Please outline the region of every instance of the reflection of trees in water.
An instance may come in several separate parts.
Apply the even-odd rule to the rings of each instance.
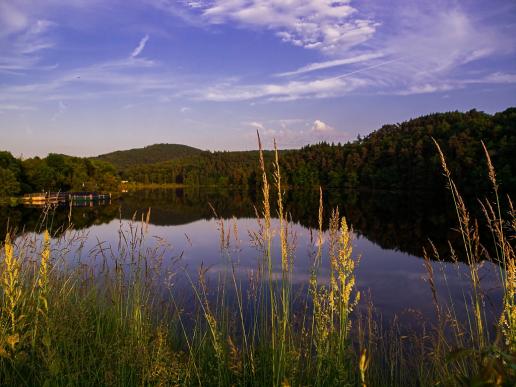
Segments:
[[[424,195],[378,192],[365,192],[332,190],[324,193],[325,220],[324,224],[326,228],[331,209],[338,207],[342,215],[346,216],[357,234],[362,236],[386,249],[394,249],[418,256],[422,256],[422,247],[428,245],[428,239],[432,240],[441,252],[447,251],[447,241],[456,239],[457,235],[452,229],[455,225],[455,215],[446,198]],[[74,229],[84,229],[96,224],[106,223],[120,216],[124,219],[131,219],[136,213],[136,220],[140,220],[143,213],[151,207],[151,223],[160,226],[185,224],[202,219],[212,219],[214,215],[210,203],[217,212],[218,216],[224,217],[251,218],[255,216],[254,206],[259,204],[261,193],[249,192],[245,189],[204,189],[189,187],[183,189],[134,191],[123,195],[119,200],[114,200],[110,205],[82,208],[73,208],[71,221]],[[0,208],[0,215],[4,219],[9,219],[9,229],[37,231],[46,226],[56,230],[60,227],[68,225],[68,207],[58,208],[49,212],[42,226],[42,209],[18,207],[14,208]],[[307,228],[318,228],[319,193],[317,189],[309,190],[288,190],[285,195],[286,208],[291,215],[293,221]],[[7,221],[0,230],[3,239],[6,231]],[[270,202],[275,206],[276,200],[273,196]]]
[[[225,218],[236,217],[254,217],[253,203],[250,196],[245,189],[201,189],[193,187],[184,189],[168,190],[151,190],[131,192],[123,196],[120,202],[121,206],[122,218],[131,219],[135,212],[141,214],[151,208],[151,223],[162,226],[187,224],[202,219],[211,219],[215,216],[209,204],[217,211],[217,215]]]
[[[20,206],[12,208],[6,207],[0,207],[0,218],[4,220],[0,227],[0,236],[4,241],[7,230],[14,234],[18,235],[24,232],[40,232],[46,229],[51,230],[53,234],[59,234],[69,227],[78,230],[88,228],[92,226],[107,223],[119,215],[118,204],[101,205],[92,207],[73,207],[70,214],[69,207],[63,206],[52,206],[47,208],[27,207]]]
[[[440,251],[447,251],[447,241],[456,239],[457,235],[450,229],[454,224],[454,213],[444,198],[425,195],[383,192],[363,192],[344,190],[335,190],[324,193],[325,219],[323,224],[327,225],[331,209],[338,207],[341,214],[346,217],[356,233],[386,249],[394,249],[417,256],[422,256],[422,247],[428,245],[428,239],[432,240]],[[298,193],[294,191],[289,194],[289,206],[294,220],[307,227],[317,228],[318,191],[312,191]]]

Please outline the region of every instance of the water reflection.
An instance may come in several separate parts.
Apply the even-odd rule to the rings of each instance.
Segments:
[[[458,235],[453,230],[455,212],[450,208],[448,198],[421,195],[380,192],[365,192],[332,190],[324,193],[325,214],[329,215],[329,209],[338,207],[357,233],[383,248],[396,250],[417,256],[422,256],[422,247],[428,245],[428,239],[432,240],[443,252],[447,250],[447,241],[457,239]],[[177,226],[203,219],[208,220],[213,219],[214,215],[210,205],[216,209],[218,215],[224,218],[255,218],[255,206],[260,199],[257,193],[246,190],[200,189],[188,189],[135,191],[126,193],[117,200],[113,200],[110,204],[85,208],[72,208],[70,221],[75,229],[82,229],[109,222],[119,217],[131,220],[136,213],[146,212],[148,208],[152,209],[151,223],[160,226]],[[319,199],[319,190],[290,190],[286,192],[286,208],[294,222],[308,228],[317,228]],[[19,230],[36,231],[41,227],[42,209],[21,207],[11,208],[0,208],[0,217],[9,220],[9,228]],[[48,213],[44,226],[55,228],[68,224],[70,214],[67,206]],[[1,237],[5,236],[7,222],[0,226]]]
[[[129,192],[107,205],[83,208],[54,208],[45,213],[40,209],[19,207],[13,208],[0,208],[0,216],[8,221],[9,227],[21,234],[26,231],[40,231],[44,226],[58,232],[71,223],[76,230],[86,230],[87,236],[83,252],[98,255],[97,241],[105,241],[105,246],[117,246],[121,220],[141,220],[151,207],[150,223],[147,235],[150,241],[155,236],[166,240],[172,247],[168,258],[182,255],[182,261],[188,273],[194,276],[201,264],[209,267],[209,275],[214,278],[228,269],[228,257],[221,257],[219,248],[220,238],[211,205],[226,222],[228,230],[238,229],[238,236],[232,235],[233,261],[238,262],[237,273],[244,281],[251,271],[256,269],[258,253],[250,244],[248,232],[257,230],[254,205],[261,200],[257,194],[240,189],[229,190],[211,189],[179,189]],[[338,206],[353,227],[356,237],[354,243],[355,252],[363,257],[357,270],[357,287],[364,294],[370,292],[376,308],[387,318],[414,308],[429,316],[433,315],[431,295],[423,279],[425,272],[421,258],[423,248],[430,238],[443,253],[448,249],[447,241],[456,239],[458,235],[452,230],[454,215],[445,198],[387,193],[361,193],[345,191],[327,191],[324,196],[325,213]],[[306,286],[310,271],[311,229],[316,229],[319,199],[317,190],[291,190],[286,193],[286,208],[292,219],[292,230],[296,236],[296,260],[293,273],[293,282],[299,286]],[[454,265],[434,262],[435,273],[445,273],[451,280],[444,284],[442,276],[435,276],[440,298],[457,300],[458,314],[463,304],[463,291],[468,281],[466,276],[457,277],[457,270],[463,274],[467,271],[465,265]],[[502,291],[497,285],[494,265],[485,264],[482,271],[487,298],[498,304]],[[327,261],[320,270],[321,281],[328,281],[329,267]],[[5,236],[7,221],[0,232]],[[280,272],[280,263],[277,259],[275,269]],[[277,229],[277,221],[273,219],[272,226]],[[278,246],[274,246],[279,257]]]

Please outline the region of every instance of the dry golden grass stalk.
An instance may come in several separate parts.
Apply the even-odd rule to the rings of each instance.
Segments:
[[[44,233],[43,246],[43,250],[41,254],[41,259],[37,284],[38,284],[39,296],[42,303],[41,308],[43,308],[41,312],[42,312],[46,315],[48,309],[47,290],[49,282],[50,251],[50,238],[49,233],[46,229]]]
[[[354,271],[356,266],[356,263],[352,256],[351,234],[344,216],[341,220],[339,243],[339,248],[336,269],[339,284],[338,288],[339,294],[339,313],[341,332],[341,339],[347,339],[351,326],[351,322],[349,318],[350,314],[358,303],[360,299],[360,292],[356,292],[355,300],[351,301],[351,295],[355,285]]]
[[[263,212],[263,228],[261,223],[259,223],[260,229],[261,244],[264,249],[265,264],[267,265],[268,280],[270,311],[270,322],[271,342],[273,357],[273,374],[276,375],[276,319],[277,314],[275,298],[273,286],[273,275],[271,249],[272,241],[271,220],[270,197],[270,191],[265,164],[262,145],[259,133],[257,130],[257,134],[259,149],[259,157],[260,167],[262,174]]]
[[[202,298],[198,299],[201,303],[202,308],[204,316],[208,324],[212,339],[213,347],[215,351],[219,363],[222,363],[224,360],[224,354],[222,338],[220,332],[218,328],[217,320],[212,312],[208,301],[207,290],[206,278],[205,277],[207,270],[201,265],[199,272],[199,279],[200,289],[202,293]]]
[[[151,208],[149,207],[146,215],[145,224],[144,222],[145,226],[145,233],[149,232],[148,231],[148,227],[150,222],[151,211]]]
[[[491,182],[496,192],[498,189],[498,185],[496,181],[496,175],[495,170],[493,165],[488,151],[483,141],[481,141],[482,146],[486,157],[488,169],[488,175]]]
[[[367,354],[367,350],[368,349],[364,348],[360,357],[359,364],[360,376],[362,387],[367,387],[366,380],[366,373],[369,366],[369,363],[370,359]]]
[[[470,216],[463,199],[458,190],[454,182],[449,169],[448,169],[445,157],[437,141],[432,138],[438,152],[441,161],[441,165],[448,182],[449,187],[451,191],[459,225],[459,229],[463,242],[466,258],[470,271],[470,276],[473,294],[472,298],[473,310],[473,316],[475,324],[474,329],[474,336],[477,340],[477,346],[482,349],[485,345],[485,333],[482,309],[482,293],[480,287],[479,269],[480,257],[480,245],[478,229],[478,224],[474,221],[472,225]]]
[[[48,230],[45,229],[43,239],[43,249],[41,253],[41,258],[38,277],[36,283],[37,287],[36,292],[37,299],[36,304],[36,313],[33,332],[33,346],[36,345],[36,339],[39,333],[39,328],[41,324],[44,330],[48,332],[48,314],[49,310],[48,289],[49,285],[50,257],[50,236]],[[47,334],[44,339],[44,343],[49,347],[49,338]]]
[[[277,203],[278,207],[278,214],[280,225],[280,238],[281,248],[282,270],[284,273],[289,271],[288,252],[286,226],[286,222],[283,205],[283,195],[281,181],[281,175],[280,171],[278,151],[276,141],[274,140],[275,161],[275,165],[274,177],[276,185],[276,188],[278,195]]]
[[[506,272],[506,276],[504,302],[504,306],[500,320],[500,326],[505,339],[505,343],[511,353],[516,355],[516,306],[515,302],[516,292],[516,265],[514,255],[507,261]]]
[[[317,247],[318,245],[316,259],[320,262],[322,254],[323,236],[323,194],[322,189],[323,188],[319,187],[319,199],[318,220],[318,238]]]
[[[329,299],[329,304],[331,313],[331,317],[332,331],[333,329],[333,324],[336,305],[335,300],[338,294],[338,286],[336,278],[337,268],[337,245],[338,241],[339,221],[339,211],[337,207],[334,211],[333,209],[330,219],[329,230],[329,249],[330,271]]]
[[[504,288],[505,292],[504,297],[504,307],[500,319],[500,326],[505,339],[505,343],[511,353],[516,355],[516,255],[513,247],[506,238],[504,241],[503,248],[505,259],[505,265]],[[514,232],[516,232],[516,212],[510,199],[509,201],[510,214],[511,218],[509,222],[510,228]]]
[[[266,172],[266,169],[263,154],[263,150],[261,141],[258,130],[257,132],[259,149],[259,156],[260,168],[262,172],[262,181],[263,185],[262,189],[263,197],[263,216],[265,224],[264,229],[266,235],[264,236],[269,237],[270,231],[270,221],[271,217],[269,196],[270,198],[270,189]]]
[[[234,343],[231,337],[228,334],[227,339],[229,364],[228,365],[229,369],[236,375],[241,375],[243,370],[243,365],[241,357],[240,352]]]
[[[4,248],[5,252],[4,263],[2,273],[2,284],[4,295],[4,312],[9,322],[10,330],[12,335],[17,335],[17,325],[19,321],[17,310],[22,293],[22,289],[20,279],[20,264],[17,257],[14,254],[14,249],[9,234],[6,235]]]
[[[425,248],[423,248],[423,252],[424,264],[428,274],[427,280],[430,286],[431,294],[432,292],[432,298],[438,321],[441,322],[441,314],[437,294],[434,278],[434,271],[429,257]],[[432,244],[435,253],[436,252],[434,244]]]

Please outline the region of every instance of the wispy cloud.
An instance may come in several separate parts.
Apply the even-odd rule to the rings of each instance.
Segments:
[[[29,19],[26,14],[19,9],[13,4],[7,1],[2,1],[0,4],[0,38],[8,35],[14,33],[21,31],[27,27],[29,23]]]
[[[23,105],[11,104],[0,104],[0,111],[27,111],[36,110],[36,108],[32,106]]]
[[[58,108],[57,110],[52,117],[51,121],[55,121],[67,111],[68,107],[63,101],[59,101],[58,104]]]
[[[161,96],[162,91],[172,95],[177,91],[178,83],[172,75],[161,72],[153,72],[159,66],[155,61],[138,57],[130,57],[121,59],[115,59],[86,66],[70,69],[65,72],[56,73],[42,81],[36,82],[9,85],[0,89],[0,101],[38,101],[53,100],[100,99],[106,96],[121,95],[138,96],[142,97],[149,93],[154,97]]]
[[[366,76],[357,76],[361,73],[365,73],[373,69],[387,66],[392,63],[402,60],[404,58],[399,58],[383,62],[379,62],[331,77],[321,77],[298,80],[261,84],[242,84],[237,78],[234,82],[230,80],[189,92],[183,94],[194,99],[223,102],[226,101],[240,101],[258,99],[265,99],[269,101],[290,101],[309,98],[322,98],[337,97],[345,95],[357,90],[365,90],[368,88],[376,86],[379,80],[370,74],[366,74]]]
[[[442,83],[431,83],[411,85],[405,89],[395,92],[395,94],[402,95],[426,94],[430,93],[443,92],[453,90],[462,87],[462,83],[446,83],[440,82]]]
[[[501,84],[512,84],[516,83],[516,73],[495,72],[480,78],[466,80],[465,82],[472,83],[480,83]]]
[[[342,95],[365,85],[367,81],[364,79],[346,79],[343,77],[329,77],[310,80],[294,81],[279,83],[255,84],[244,85],[232,83],[224,83],[218,84],[187,93],[186,95],[194,99],[214,101],[239,101],[265,98],[271,101],[283,101],[294,100],[304,98],[321,98]]]
[[[384,55],[381,53],[366,53],[368,54],[363,54],[346,58],[330,60],[328,61],[312,63],[301,67],[293,71],[285,72],[276,74],[276,76],[280,76],[280,77],[297,75],[330,68],[359,63],[366,62],[370,61],[374,59],[380,58]]]
[[[15,5],[8,2],[2,2],[0,5],[0,45],[2,48],[2,54],[0,57],[0,73],[9,73],[14,74],[23,72],[27,70],[44,70],[48,69],[48,65],[44,66],[40,66],[40,55],[41,51],[54,47],[55,43],[48,35],[49,31],[57,25],[50,20],[34,18]]]
[[[441,92],[457,89],[462,89],[470,85],[480,84],[491,85],[503,85],[516,84],[516,74],[510,73],[496,72],[473,78],[455,79],[443,80],[432,83],[414,85],[406,89],[400,91],[396,94],[402,95],[423,94]]]
[[[304,80],[297,83],[280,83],[257,85],[234,84],[232,90],[222,85],[209,88],[203,95],[207,100],[241,100],[268,97],[272,100],[284,100],[341,95],[359,89],[374,93],[409,94],[438,92],[464,86],[462,68],[470,63],[514,52],[515,45],[499,25],[476,18],[459,4],[450,0],[436,3],[402,2],[379,6],[349,1],[292,0],[287,2],[280,0],[214,0],[185,5],[192,9],[192,14],[213,25],[236,25],[242,28],[271,30],[280,39],[306,49],[315,49],[328,59],[303,65],[290,71],[274,74],[278,77],[305,76]],[[318,77],[313,77],[313,73],[342,66],[351,66],[341,77],[349,78],[345,88],[338,77],[332,78],[336,83],[328,93],[318,92],[314,89],[327,81]],[[290,92],[293,88],[300,92]]]
[[[501,30],[497,24],[478,19],[457,3],[444,0],[438,4],[401,1],[377,12],[367,11],[370,2],[315,0],[187,0],[181,1],[147,0],[161,11],[172,9],[198,21],[198,25],[207,24],[213,28],[245,28],[252,31],[262,30],[311,53],[307,56],[297,56],[290,62],[292,70],[278,73],[275,67],[269,72],[253,69],[253,75],[245,66],[231,78],[224,77],[224,68],[219,72],[189,73],[188,67],[173,67],[164,58],[152,59],[144,58],[142,54],[149,40],[149,35],[144,35],[130,54],[121,52],[117,58],[97,60],[89,65],[79,66],[60,64],[58,70],[32,76],[37,71],[55,69],[57,65],[44,56],[58,41],[53,34],[60,26],[43,12],[32,14],[16,2],[0,2],[0,45],[6,48],[0,56],[0,72],[6,75],[0,89],[0,101],[21,106],[41,100],[68,101],[75,99],[101,99],[106,96],[121,95],[140,101],[145,98],[169,102],[176,98],[204,101],[230,102],[237,101],[264,102],[339,97],[355,93],[405,95],[440,92],[482,84],[514,84],[512,72],[485,70],[482,63],[515,50],[515,46],[508,33]],[[462,70],[474,62],[476,74]],[[87,6],[87,0],[75,0],[83,6]],[[273,53],[264,52],[274,62]],[[298,58],[312,58],[304,63]]]
[[[132,58],[136,58],[139,54],[140,55],[149,39],[149,35],[145,35],[140,41],[137,47],[132,51],[131,56]]]
[[[267,130],[266,129],[262,123],[255,121],[251,121],[246,124],[254,128],[263,132]]]

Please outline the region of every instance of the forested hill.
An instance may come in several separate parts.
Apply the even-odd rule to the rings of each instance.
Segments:
[[[320,144],[304,147],[300,151],[285,157],[285,170],[290,171],[289,182],[295,184],[317,182],[324,186],[342,186],[390,189],[420,189],[431,190],[443,185],[442,169],[432,137],[439,143],[447,159],[448,165],[457,183],[465,189],[471,191],[487,189],[488,182],[485,156],[481,144],[481,140],[486,144],[497,172],[498,179],[505,191],[516,192],[516,108],[510,108],[502,112],[491,115],[474,110],[465,113],[455,112],[433,114],[410,120],[400,124],[386,125],[362,139],[343,145]]]
[[[205,152],[197,148],[185,145],[177,144],[154,144],[143,148],[139,148],[117,151],[97,156],[96,159],[108,162],[121,169],[136,165],[140,165],[149,164],[200,155]]]
[[[300,149],[281,151],[280,160],[283,183],[290,186],[312,186],[407,190],[423,190],[432,191],[443,188],[445,183],[433,138],[440,144],[456,182],[462,190],[477,193],[489,189],[485,159],[481,143],[482,139],[490,152],[503,191],[516,193],[516,107],[492,115],[477,111],[438,113],[416,118],[399,124],[385,125],[367,136],[345,144],[333,144],[323,143],[306,146]],[[32,191],[82,189],[114,190],[121,179],[142,183],[174,183],[190,185],[234,185],[256,187],[261,181],[257,151],[239,152],[210,152],[182,145],[158,144],[143,148],[116,152],[90,159],[51,154],[46,158],[16,159],[8,152],[0,152],[0,196],[9,196]],[[267,165],[272,168],[273,153],[269,151],[264,153]]]
[[[496,168],[498,178],[505,190],[516,192],[516,108],[511,108],[493,115],[473,110],[465,113],[453,112],[432,114],[407,121],[400,124],[386,125],[364,138],[344,144],[333,144],[323,143],[307,146],[300,149],[280,152],[283,181],[291,186],[326,186],[339,187],[406,190],[434,190],[444,185],[441,166],[432,137],[437,140],[446,156],[450,168],[458,184],[467,191],[486,190],[488,183],[485,157],[481,144],[481,139],[487,145]],[[254,185],[259,181],[258,156],[255,152],[208,152],[195,156],[149,165],[139,165],[122,170],[121,174],[125,179],[146,183],[168,183],[173,182],[189,184]],[[265,157],[270,160],[272,155],[268,152]]]

